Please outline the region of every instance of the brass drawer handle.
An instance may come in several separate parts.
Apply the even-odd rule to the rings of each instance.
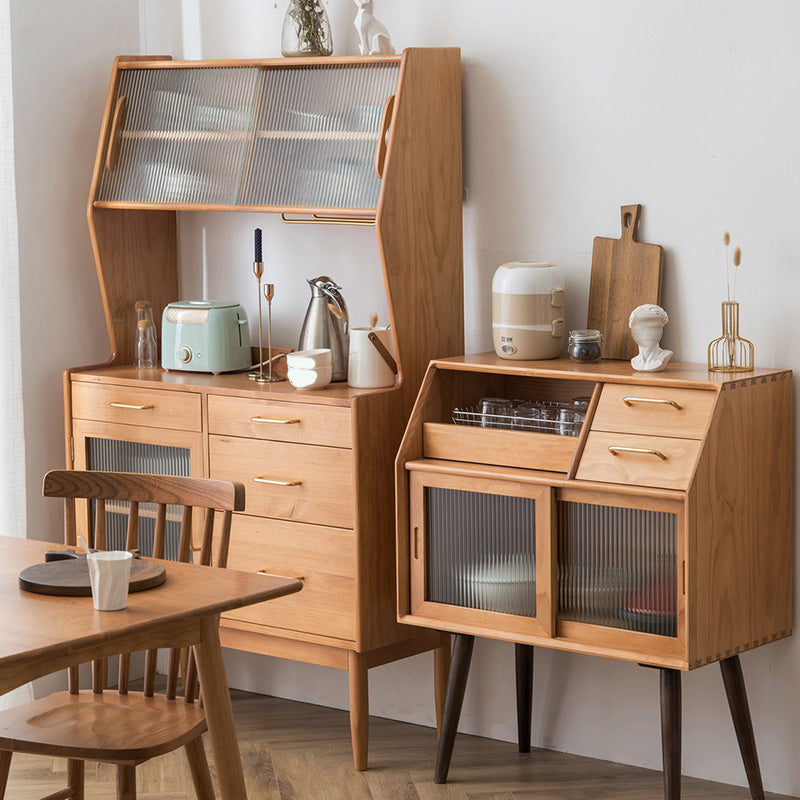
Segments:
[[[257,569],[257,574],[269,575],[279,577],[292,577],[296,580],[305,581],[306,577],[303,575],[286,576],[280,572],[273,571],[272,569]]]
[[[609,446],[608,450],[612,455],[617,456],[619,452],[641,453],[644,454],[654,455],[663,460],[667,460],[667,456],[655,449],[639,448],[620,446]]]
[[[297,424],[302,421],[299,419],[281,419],[265,418],[256,416],[250,418],[250,421],[256,423],[284,424]]]
[[[152,409],[156,406],[152,405],[132,404],[123,403],[119,402],[110,402],[109,406],[114,408],[118,408],[134,410],[145,410]]]
[[[681,410],[682,406],[673,400],[667,399],[650,398],[628,397],[624,397],[623,400],[626,406],[630,407],[633,403],[644,403],[663,404],[671,406],[677,410]]]
[[[288,481],[278,480],[261,477],[254,477],[253,480],[255,482],[273,485],[284,486],[298,486],[302,483],[300,480]]]

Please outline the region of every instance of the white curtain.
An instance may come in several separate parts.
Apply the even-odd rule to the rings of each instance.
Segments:
[[[0,534],[25,538],[26,533],[24,447],[20,333],[20,302],[18,237],[14,161],[13,99],[12,90],[10,18],[10,0],[0,0],[0,296],[2,303],[0,314],[0,458],[0,506],[3,510],[3,523]],[[31,691],[28,685],[0,698],[0,708],[31,698]]]

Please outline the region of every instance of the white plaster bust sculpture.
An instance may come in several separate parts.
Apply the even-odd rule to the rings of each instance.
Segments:
[[[631,364],[634,369],[640,371],[662,371],[673,355],[673,351],[662,349],[660,343],[664,325],[668,323],[669,319],[664,309],[657,305],[651,304],[644,304],[634,309],[629,318],[629,325],[633,337],[639,348],[639,353],[631,360]]]

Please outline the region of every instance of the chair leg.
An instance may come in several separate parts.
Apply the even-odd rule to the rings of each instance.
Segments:
[[[9,775],[12,756],[12,751],[0,751],[0,800],[5,797],[5,792]]]
[[[677,669],[661,668],[661,714],[664,791],[665,800],[680,800],[681,792],[681,675]]]
[[[529,753],[531,748],[532,703],[533,699],[533,668],[534,646],[516,643],[515,648],[516,691],[518,740],[518,749],[520,753]]]
[[[84,760],[69,759],[67,762],[67,781],[68,787],[73,791],[73,800],[84,800],[85,764]]]
[[[205,749],[202,738],[199,736],[185,745],[185,750],[189,768],[197,800],[215,800],[216,796],[210,773]]]
[[[764,800],[764,792],[746,690],[739,656],[735,655],[719,662],[731,714],[751,793],[752,800]]]
[[[116,776],[116,800],[136,800],[136,784],[135,767],[128,765],[118,765]]]
[[[464,697],[474,643],[474,636],[465,634],[456,634],[454,644],[443,719],[436,760],[434,778],[434,783],[441,784],[446,782],[456,734]]]

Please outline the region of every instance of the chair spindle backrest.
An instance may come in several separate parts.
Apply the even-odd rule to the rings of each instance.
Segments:
[[[216,531],[218,538],[216,566],[226,567],[233,510],[240,511],[244,509],[244,488],[241,484],[207,479],[105,471],[55,470],[44,475],[43,496],[65,499],[65,542],[74,545],[77,536],[75,506],[75,499],[94,500],[96,506],[93,545],[96,549],[107,549],[106,520],[107,501],[127,501],[129,507],[125,549],[135,550],[139,548],[140,503],[156,504],[153,558],[164,558],[168,505],[183,506],[176,560],[189,563],[194,549],[192,536],[193,508],[203,509],[205,513],[197,564],[212,565],[215,528],[215,509],[222,510],[222,520]],[[176,698],[179,671],[183,678],[185,702],[194,702],[196,695],[196,668],[192,649],[173,648],[169,655],[166,695],[168,699]],[[157,649],[145,652],[144,696],[154,695],[157,658]],[[92,685],[94,693],[101,693],[107,684],[107,660],[92,663]],[[118,690],[120,694],[128,694],[131,653],[120,654],[119,665]],[[78,667],[73,667],[68,672],[70,693],[78,694]]]

